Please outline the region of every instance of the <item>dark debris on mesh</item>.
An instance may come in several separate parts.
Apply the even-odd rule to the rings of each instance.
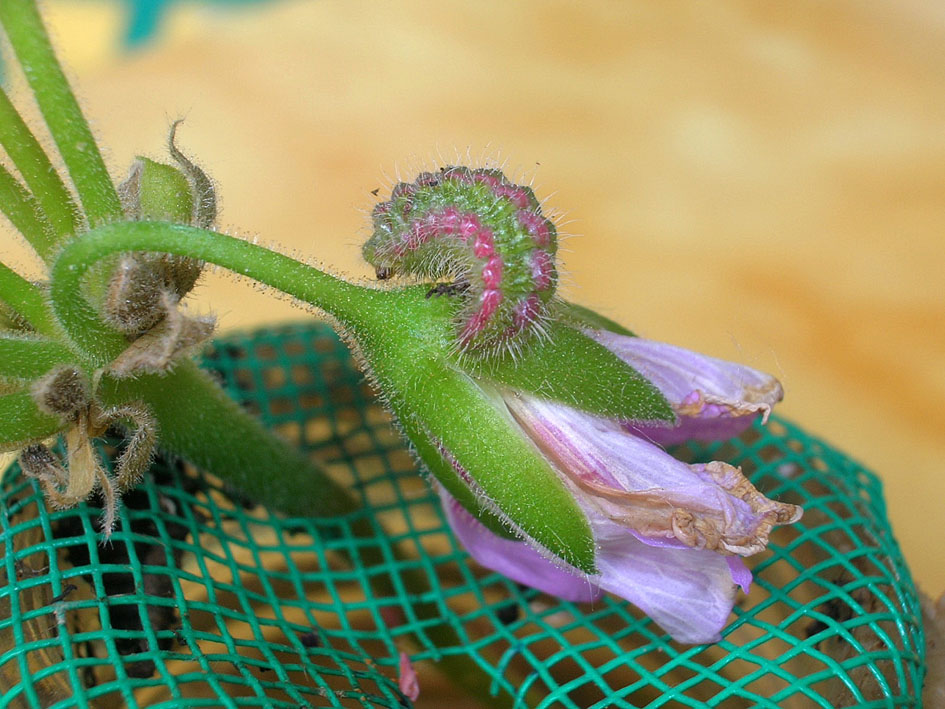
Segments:
[[[471,564],[446,529],[441,511],[342,344],[324,325],[311,323],[222,338],[205,353],[203,363],[236,399],[284,437],[328,462],[330,471],[359,491],[367,503],[362,518],[378,520],[390,533],[372,540],[385,559],[395,543],[415,553],[415,561],[352,564],[344,559],[355,543],[350,520],[284,519],[228,492],[217,480],[160,457],[142,485],[124,498],[119,527],[106,545],[98,537],[98,509],[88,503],[69,510],[47,510],[37,487],[11,467],[2,483],[3,561],[0,582],[0,706],[206,706],[209,697],[231,706],[410,707],[397,686],[398,652],[408,651],[421,674],[421,707],[425,702],[423,673],[442,655],[468,655],[490,676],[493,695],[484,704],[550,707],[918,707],[925,646],[916,592],[886,519],[879,481],[863,467],[781,419],[731,442],[673,451],[690,460],[722,459],[742,467],[767,495],[806,506],[802,522],[775,532],[770,551],[756,563],[752,594],[741,598],[720,644],[687,648],[673,643],[628,604],[608,596],[592,606],[561,602]],[[378,598],[370,583],[379,576],[395,581],[419,569],[429,587]],[[464,642],[437,646],[430,637],[436,624],[452,627]],[[414,611],[420,603],[438,603],[438,617],[419,622]]]

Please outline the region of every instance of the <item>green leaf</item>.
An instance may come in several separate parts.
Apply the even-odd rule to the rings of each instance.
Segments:
[[[41,111],[75,186],[89,221],[93,225],[122,216],[121,205],[92,133],[71,90],[55,55],[35,4],[32,0],[1,0],[0,5],[0,19]]]
[[[52,316],[50,309],[40,288],[28,281],[4,264],[0,262],[0,300],[38,332],[45,335],[58,338],[61,334]]]
[[[58,240],[67,235],[75,234],[77,221],[76,209],[71,195],[40,144],[2,89],[0,89],[0,142],[49,221]],[[41,254],[45,258],[50,254]]]
[[[0,164],[0,210],[41,257],[47,257],[54,239],[51,227],[36,201],[10,172]]]
[[[475,376],[545,399],[559,402],[596,415],[632,421],[675,421],[675,415],[670,405],[657,388],[635,370],[593,339],[568,325],[553,322],[548,328],[548,337],[533,341],[518,355],[507,354],[499,358],[465,361],[463,366]]]
[[[44,339],[4,334],[0,334],[0,376],[31,380],[40,377],[57,365],[72,362],[75,358],[74,354],[67,348],[57,343]]]
[[[0,450],[14,450],[30,443],[50,437],[59,431],[62,425],[58,418],[41,413],[28,392],[18,392],[0,396]]]

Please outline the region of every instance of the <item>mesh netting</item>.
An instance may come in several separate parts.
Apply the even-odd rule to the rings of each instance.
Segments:
[[[755,485],[771,497],[805,506],[801,523],[778,529],[754,569],[757,579],[750,595],[742,597],[720,644],[690,647],[675,644],[625,602],[609,596],[591,606],[562,602],[516,584],[471,562],[451,535],[434,497],[344,347],[327,327],[315,323],[222,338],[205,354],[204,365],[217,372],[232,395],[289,441],[314,454],[364,499],[364,511],[346,518],[284,519],[228,491],[218,480],[160,458],[139,488],[127,495],[112,542],[103,546],[97,533],[100,510],[86,503],[70,510],[48,510],[37,485],[11,467],[2,486],[3,557],[0,596],[0,686],[3,706],[148,706],[385,707],[412,706],[397,688],[397,655],[407,650],[420,672],[422,688],[430,665],[451,655],[471,657],[488,679],[485,705],[560,707],[918,707],[924,666],[924,643],[916,590],[889,527],[879,481],[861,466],[780,419],[730,442],[674,451],[691,460],[721,459],[743,467]],[[452,645],[433,642],[445,624],[460,640]],[[427,589],[406,588],[405,575],[424,576]],[[373,525],[374,537],[355,534],[353,525]],[[436,610],[422,618],[414,611],[421,603]],[[413,557],[395,561],[395,544]],[[417,705],[437,706],[422,690]],[[380,586],[396,589],[382,598],[373,589]]]

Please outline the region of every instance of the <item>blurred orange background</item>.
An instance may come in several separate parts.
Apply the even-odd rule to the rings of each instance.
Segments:
[[[332,0],[258,3],[241,7],[174,3],[156,40],[132,51],[120,47],[125,5],[106,0],[48,0],[43,6],[56,43],[116,177],[122,177],[136,153],[166,161],[164,143],[170,120],[185,116],[178,143],[217,180],[223,228],[359,278],[371,277],[357,248],[368,234],[372,191],[434,163],[499,159],[514,176],[533,180],[539,196],[564,214],[566,294],[646,334],[779,374],[788,393],[780,412],[857,458],[883,478],[893,527],[918,583],[934,596],[945,590],[942,533],[945,474],[945,5],[932,0],[696,4],[477,0],[378,2]],[[257,288],[215,273],[197,290],[194,309],[217,312],[224,331],[309,316]],[[27,252],[15,249],[14,265],[29,268]]]

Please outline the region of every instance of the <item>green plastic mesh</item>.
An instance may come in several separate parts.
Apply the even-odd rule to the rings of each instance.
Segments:
[[[457,654],[473,659],[487,679],[483,704],[552,707],[918,707],[924,668],[924,641],[917,594],[888,524],[879,480],[862,466],[779,418],[730,442],[673,451],[692,460],[722,459],[742,467],[765,494],[806,507],[802,522],[779,530],[754,568],[756,581],[749,596],[742,596],[721,642],[710,646],[680,647],[627,603],[609,596],[590,606],[558,601],[478,567],[454,541],[434,497],[343,345],[326,326],[312,323],[217,339],[203,359],[236,398],[286,439],[313,453],[364,499],[364,511],[342,519],[285,519],[228,491],[218,480],[161,458],[138,489],[127,495],[112,542],[103,545],[96,530],[100,510],[89,504],[58,511],[46,507],[37,485],[11,467],[2,485],[3,556],[0,595],[0,684],[3,706],[306,707],[412,707],[397,687],[399,652],[408,651],[421,676],[420,706],[443,706],[448,691],[432,669],[439,658]],[[453,627],[461,642],[438,647],[430,635],[441,623]],[[374,538],[357,538],[351,526],[364,518],[377,529]],[[427,591],[405,587],[404,574],[420,572],[428,581]],[[378,598],[370,581],[386,577],[397,593]],[[436,616],[420,620],[413,609],[424,602],[435,603]],[[411,553],[412,560],[394,561],[393,544]],[[387,561],[367,566],[364,557]]]

